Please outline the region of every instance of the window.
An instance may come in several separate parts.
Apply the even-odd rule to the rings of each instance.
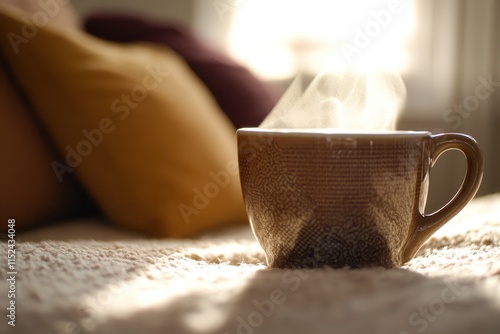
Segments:
[[[234,56],[251,68],[264,79],[280,79],[292,77],[301,71],[312,74],[318,72],[324,64],[331,61],[337,66],[342,67],[354,64],[374,69],[388,66],[395,67],[400,71],[404,71],[408,68],[407,41],[414,29],[413,2],[406,0],[358,0],[350,1],[328,0],[258,0],[240,1],[233,14],[233,20],[229,38],[229,49]]]

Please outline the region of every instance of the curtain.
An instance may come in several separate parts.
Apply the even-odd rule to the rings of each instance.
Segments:
[[[405,78],[408,90],[408,98],[405,127],[411,128],[417,124],[435,132],[459,132],[472,135],[479,143],[483,151],[485,165],[483,183],[478,194],[485,194],[500,191],[499,159],[500,127],[500,2],[496,0],[419,0],[414,2],[417,28],[410,43],[411,55],[411,70]],[[431,177],[431,189],[437,202],[435,209],[453,195],[464,172],[462,156],[444,157],[440,167]]]

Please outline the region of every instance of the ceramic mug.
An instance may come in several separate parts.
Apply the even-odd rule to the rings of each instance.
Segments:
[[[354,268],[377,266],[389,268],[400,266],[412,258],[425,240],[454,216],[474,197],[481,183],[483,165],[482,154],[475,140],[468,135],[452,133],[432,135],[428,132],[396,131],[364,133],[345,133],[326,130],[315,130],[243,128],[237,131],[240,178],[246,210],[255,236],[265,252],[268,266],[279,268],[295,268],[329,266],[337,268],[347,266]],[[424,214],[429,182],[430,169],[443,152],[457,149],[465,155],[467,169],[462,186],[448,204],[432,214]]]

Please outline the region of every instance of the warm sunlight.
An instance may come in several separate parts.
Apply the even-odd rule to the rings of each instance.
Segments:
[[[388,66],[404,71],[407,61],[407,38],[414,29],[413,6],[412,0],[356,0],[352,1],[328,0],[253,0],[241,1],[234,14],[229,46],[232,54],[262,77],[268,79],[290,78],[300,72],[315,73],[328,61],[333,61],[336,66],[343,67],[361,63],[373,70]]]

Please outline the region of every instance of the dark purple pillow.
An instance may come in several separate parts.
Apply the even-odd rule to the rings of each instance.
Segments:
[[[238,64],[227,55],[204,42],[188,28],[179,24],[155,22],[145,18],[127,15],[102,13],[92,15],[85,20],[85,28],[87,32],[104,39],[117,42],[130,42],[143,41],[163,44],[171,48],[183,57],[192,70],[205,84],[236,128],[258,126],[278,101],[278,96],[268,87],[244,67]]]

